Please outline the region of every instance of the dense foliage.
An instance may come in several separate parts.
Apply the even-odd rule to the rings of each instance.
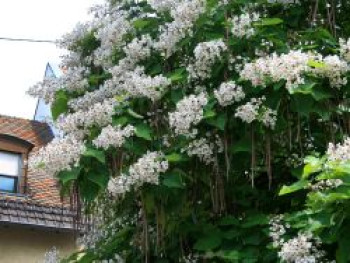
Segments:
[[[70,257],[69,262],[183,262],[350,262],[350,231],[350,140],[345,137],[350,132],[349,83],[350,71],[350,3],[345,0],[255,0],[168,0],[110,1],[93,9],[94,19],[86,24],[81,24],[71,33],[67,35],[58,43],[71,52],[63,59],[64,75],[57,79],[48,79],[30,89],[29,93],[50,102],[57,127],[65,134],[31,158],[31,167],[59,177],[63,194],[77,195],[82,202],[88,229],[81,239],[84,250]]]

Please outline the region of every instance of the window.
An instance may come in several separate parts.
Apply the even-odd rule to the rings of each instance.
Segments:
[[[0,191],[2,191],[14,193],[18,192],[19,188],[18,184],[21,173],[21,154],[12,153],[8,152],[0,151]]]

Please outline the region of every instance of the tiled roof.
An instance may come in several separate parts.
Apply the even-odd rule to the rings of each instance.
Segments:
[[[7,223],[36,226],[40,227],[71,230],[74,229],[74,218],[75,214],[66,207],[60,207],[46,206],[34,203],[29,200],[25,201],[21,200],[0,200],[0,223]]]
[[[27,174],[26,187],[26,192],[21,195],[0,193],[0,222],[7,222],[23,224],[31,224],[39,226],[54,227],[60,229],[73,228],[73,222],[74,216],[70,209],[69,204],[61,199],[59,192],[58,184],[56,179],[45,174],[37,173],[29,170]],[[0,115],[0,135],[5,134],[30,142],[34,146],[32,152],[36,151],[45,145],[53,139],[53,135],[51,129],[46,123],[18,118]]]

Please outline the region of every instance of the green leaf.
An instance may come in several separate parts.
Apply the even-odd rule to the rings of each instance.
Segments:
[[[319,158],[312,156],[307,156],[305,159],[306,166],[305,164],[303,171],[302,179],[306,179],[312,174],[321,171],[323,164],[323,160]]]
[[[98,185],[99,187],[103,189],[107,186],[109,180],[109,176],[108,173],[99,171],[97,170],[91,170],[86,174],[86,178],[90,181]]]
[[[259,26],[271,26],[278,25],[283,23],[283,20],[279,18],[264,18],[259,21],[254,23],[254,25]]]
[[[66,94],[63,90],[60,90],[56,92],[56,94],[55,99],[51,107],[51,111],[53,120],[57,120],[57,119],[62,113],[66,113],[68,110],[68,98]]]
[[[225,128],[227,120],[227,115],[225,113],[221,113],[215,118],[211,118],[207,120],[206,121],[206,122],[215,127],[216,127],[221,130],[225,130]]]
[[[187,159],[184,155],[177,153],[173,153],[165,156],[166,158],[169,162],[173,162],[173,163],[186,161]]]
[[[297,86],[299,87],[294,88],[289,91],[291,95],[292,94],[300,93],[303,94],[312,94],[313,92],[313,87],[318,83],[312,82],[310,82],[308,83],[303,84]]]
[[[74,167],[74,168],[68,171],[69,170],[61,171],[58,175],[58,177],[62,184],[62,185],[66,185],[69,182],[77,179],[80,173],[81,169],[80,167]]]
[[[135,112],[134,112],[130,107],[127,111],[128,114],[133,117],[137,119],[142,119],[145,118],[141,115]]]
[[[163,184],[164,185],[170,188],[184,188],[185,186],[185,185],[182,180],[181,174],[178,172],[171,172],[170,174],[166,174],[164,177]]]
[[[245,219],[243,225],[242,223],[242,227],[247,228],[249,228],[255,226],[264,225],[268,224],[269,221],[266,215],[264,214],[252,214]]]
[[[242,139],[236,143],[235,142],[231,148],[232,153],[247,152],[251,152],[252,148],[252,146],[251,139],[246,137]]]
[[[142,19],[138,19],[133,22],[133,24],[134,28],[138,29],[142,29],[146,27],[151,24],[152,21],[148,19],[144,19],[140,18]]]
[[[146,140],[152,141],[152,131],[149,126],[143,123],[136,125],[136,129],[135,133],[137,137],[142,138]]]
[[[230,216],[226,216],[221,219],[218,224],[222,226],[235,225],[239,225],[239,220],[234,217],[229,215]]]
[[[305,180],[301,180],[289,186],[283,186],[279,193],[279,197],[280,196],[288,194],[304,189],[308,186],[309,182]]]
[[[121,117],[113,118],[112,124],[116,126],[119,125],[123,126],[127,124],[128,122],[129,124],[129,118],[125,116],[119,116]]]
[[[219,235],[210,235],[212,236],[207,236],[200,239],[195,243],[194,248],[195,249],[201,251],[209,251],[213,250],[221,245],[222,239]]]
[[[87,148],[85,152],[84,151],[83,156],[90,157],[94,158],[100,162],[100,163],[105,164],[106,160],[105,159],[105,155],[104,151],[99,150],[92,148]]]
[[[309,66],[315,68],[321,68],[325,67],[325,63],[323,62],[321,62],[313,60],[309,60],[307,64]]]
[[[176,69],[173,73],[172,71],[168,76],[172,82],[177,82],[182,81],[187,79],[187,76],[185,68],[178,68],[180,69]]]

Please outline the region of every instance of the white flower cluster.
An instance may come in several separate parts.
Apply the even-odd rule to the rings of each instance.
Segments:
[[[203,92],[198,95],[191,95],[184,98],[176,104],[176,112],[169,113],[169,121],[170,127],[174,129],[176,135],[177,134],[190,135],[191,133],[190,129],[192,125],[196,125],[202,120],[203,116],[203,108],[208,102],[207,94]]]
[[[218,101],[221,106],[227,106],[233,104],[234,102],[238,102],[244,99],[245,98],[245,94],[243,91],[242,87],[238,85],[233,81],[229,81],[229,82],[222,83],[219,88],[220,89],[214,90],[214,95]]]
[[[189,156],[196,156],[203,162],[207,165],[214,163],[215,163],[216,160],[215,155],[215,150],[216,148],[217,152],[222,152],[223,150],[222,142],[217,140],[217,143],[213,143],[211,142],[206,138],[201,138],[193,141],[189,143],[188,147],[187,147],[181,151],[186,152]]]
[[[182,0],[147,0],[147,2],[152,8],[158,12],[162,12],[167,11],[173,9],[178,5],[180,4]]]
[[[118,65],[108,70],[112,75],[112,79],[109,80],[103,85],[98,89],[94,91],[85,93],[84,95],[78,98],[74,99],[69,102],[70,107],[75,110],[87,110],[93,105],[97,103],[103,102],[105,99],[110,98],[123,91],[121,87],[125,81],[127,81],[132,71],[131,71],[139,61],[143,60],[151,55],[152,41],[151,37],[149,35],[145,35],[140,38],[133,39],[128,45],[123,48],[126,55],[124,59],[120,60]],[[155,81],[165,80],[158,77]],[[146,78],[149,82],[150,78]]]
[[[118,9],[114,10],[113,9],[99,21],[100,24],[94,36],[101,42],[101,46],[95,50],[95,63],[98,65],[104,65],[105,62],[108,61],[114,50],[120,48],[124,43],[124,36],[133,29],[130,23],[127,19],[127,13]]]
[[[39,82],[33,86],[28,89],[27,94],[34,97],[42,99],[47,103],[50,103],[54,101],[55,96],[56,92],[62,87],[57,83],[57,79],[53,77],[47,77],[49,78],[45,78],[42,82]]]
[[[153,77],[149,76],[144,73],[144,67],[138,67],[133,71],[128,72],[125,76],[125,80],[121,87],[121,90],[125,91],[129,96],[134,97],[145,97],[150,99],[153,101],[160,99],[164,88],[171,84],[171,80],[161,75]]]
[[[320,241],[313,242],[313,237],[311,234],[299,233],[297,237],[291,239],[284,243],[283,244],[279,253],[278,254],[283,261],[287,263],[315,263],[320,262],[325,255],[324,251],[318,249],[319,244],[320,246]]]
[[[63,138],[55,138],[54,140],[44,147],[40,148],[40,150],[31,156],[29,162],[29,168],[35,171],[42,172],[49,175],[54,175],[59,172],[63,170],[70,170],[74,166],[78,164],[80,159],[81,154],[85,151],[85,146],[83,141],[72,136],[67,136]]]
[[[329,143],[327,151],[328,159],[329,161],[333,161],[346,162],[350,160],[350,137],[347,137],[342,144],[340,143],[337,144]]]
[[[344,77],[344,74],[349,71],[349,67],[346,61],[341,60],[339,56],[335,55],[331,55],[323,58],[324,59],[320,58],[320,62],[322,63],[322,66],[314,68],[313,72],[322,77],[324,77],[328,78],[332,87],[336,87],[338,88],[342,86],[347,84],[347,79],[348,78]]]
[[[343,59],[348,62],[350,62],[350,37],[347,41],[343,39],[341,39],[339,40],[340,50],[340,54]]]
[[[246,104],[242,105],[237,108],[235,113],[235,117],[239,118],[243,121],[247,123],[251,123],[255,120],[262,122],[265,126],[274,129],[277,119],[277,112],[261,104],[265,100],[264,96],[263,98],[253,98],[248,102]]]
[[[209,77],[211,72],[212,68],[216,61],[220,59],[222,53],[227,50],[227,47],[221,38],[218,40],[214,40],[212,41],[199,43],[194,50],[194,55],[195,59],[194,64],[190,64],[187,68],[190,78],[197,79],[205,79]]]
[[[87,23],[78,23],[75,27],[71,32],[64,35],[62,37],[60,40],[57,40],[57,45],[61,48],[71,50],[76,48],[77,46],[77,42],[82,39],[90,32],[91,32],[91,24]]]
[[[255,34],[255,30],[253,26],[253,23],[259,21],[261,16],[257,13],[253,12],[254,13],[244,13],[240,15],[236,16],[233,16],[231,20],[232,26],[231,33],[235,36],[239,38],[243,38],[244,37],[249,38]]]
[[[287,229],[290,228],[290,224],[283,224],[283,215],[277,215],[270,220],[270,230],[269,234],[273,241],[273,246],[280,249],[278,255],[282,260],[283,262],[290,263],[312,263],[323,262],[322,260],[326,253],[318,248],[321,244],[320,240],[314,238],[311,233],[298,233],[298,236],[287,241],[282,237],[287,233]]]
[[[182,0],[179,4],[175,5],[170,11],[173,21],[160,28],[161,32],[158,40],[155,44],[155,48],[161,51],[165,57],[171,56],[175,50],[177,43],[182,39],[188,35],[192,34],[193,25],[200,15],[204,13],[206,9],[206,1],[202,0]]]
[[[125,52],[126,57],[130,62],[130,64],[134,64],[147,58],[150,57],[152,48],[154,44],[153,40],[149,34],[145,34],[147,35],[142,35],[141,38],[135,38],[123,48],[124,54]]]
[[[325,180],[322,180],[311,186],[311,189],[314,191],[322,191],[336,188],[343,184],[343,181],[340,179],[329,179]]]
[[[88,87],[88,82],[85,77],[89,74],[89,70],[84,67],[73,67],[66,70],[63,75],[58,78],[52,77],[47,78],[43,81],[38,83],[29,89],[27,92],[29,95],[43,99],[46,103],[50,103],[54,100],[55,94],[58,90],[63,89],[63,88],[69,92],[76,91],[81,91]]]
[[[167,171],[169,165],[162,152],[148,152],[143,156],[134,164],[129,167],[129,175],[121,174],[120,176],[110,179],[108,186],[108,191],[114,196],[125,193],[131,190],[132,186],[134,188],[142,187],[141,186],[146,183],[158,185],[159,183],[159,174]]]
[[[304,77],[301,75],[309,70],[308,62],[314,57],[307,53],[306,54],[299,50],[296,51],[290,51],[289,53],[280,55],[275,54],[275,53],[267,57],[262,57],[258,59],[254,62],[245,64],[243,69],[240,73],[241,78],[245,80],[249,80],[255,86],[266,86],[267,82],[266,81],[270,78],[275,82],[282,80],[286,80],[286,89],[291,90],[295,87],[300,84],[304,84]]]
[[[281,246],[284,242],[283,234],[284,236],[286,233],[286,228],[288,228],[291,226],[287,225],[285,226],[283,223],[283,215],[277,215],[270,219],[269,224],[270,225],[269,230],[269,235],[272,239],[273,243],[273,247],[277,248]]]
[[[305,53],[299,50],[291,51],[286,54],[277,55],[275,53],[267,57],[261,57],[254,62],[245,64],[244,67],[240,73],[242,79],[251,81],[254,86],[267,86],[267,81],[271,80],[275,82],[282,80],[286,80],[286,87],[290,92],[297,86],[305,83],[303,74],[308,73],[313,73],[320,77],[328,78],[332,87],[339,87],[346,84],[347,80],[343,77],[345,73],[349,71],[349,67],[345,61],[341,60],[339,56],[335,55],[323,57],[318,54]],[[314,62],[318,65],[314,68],[310,62]]]
[[[298,0],[268,0],[269,3],[277,3],[285,5],[300,4],[300,1]]]
[[[108,126],[103,128],[99,136],[92,141],[95,146],[99,148],[102,148],[106,150],[110,147],[121,147],[125,141],[125,139],[134,135],[135,129],[132,125],[127,125],[127,126],[123,128],[119,125],[116,127],[109,125]]]
[[[65,116],[61,115],[58,119],[57,124],[57,128],[62,131],[66,133],[73,133],[79,131],[83,129],[84,130],[94,125],[101,127],[108,125],[112,122],[112,117],[115,113],[115,109],[116,103],[115,99],[106,99],[101,103],[97,103],[90,108],[90,109],[86,111],[80,110]]]
[[[56,247],[52,247],[50,250],[45,253],[44,259],[43,263],[59,263],[60,261],[59,252]]]

